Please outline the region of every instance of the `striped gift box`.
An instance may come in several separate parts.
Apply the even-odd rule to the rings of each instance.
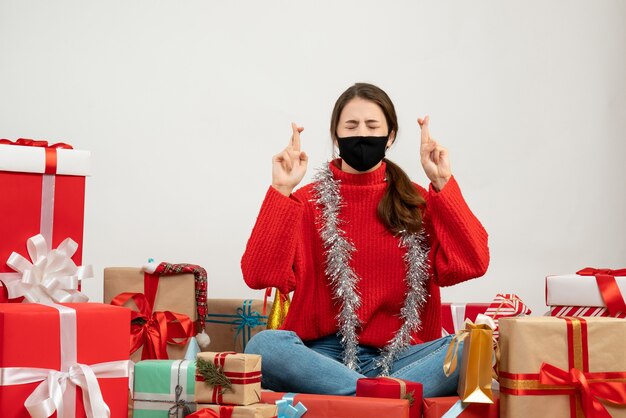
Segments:
[[[487,309],[485,315],[493,318],[496,324],[496,328],[493,333],[495,339],[497,339],[499,334],[498,327],[498,319],[505,317],[514,317],[528,315],[532,312],[522,301],[516,294],[497,294],[496,296]]]
[[[569,306],[552,306],[550,309],[550,316],[557,317],[605,317],[626,318],[626,312],[620,312],[614,315],[611,315],[606,307],[591,307]]]

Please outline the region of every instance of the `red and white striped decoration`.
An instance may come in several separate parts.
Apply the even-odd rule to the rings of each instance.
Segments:
[[[557,317],[605,317],[626,318],[626,312],[619,312],[614,316],[610,315],[606,307],[591,307],[569,306],[552,306],[550,309],[550,316]]]
[[[489,316],[494,319],[496,326],[493,334],[494,338],[498,338],[499,333],[498,326],[498,319],[504,317],[512,317],[528,315],[532,312],[522,301],[516,294],[497,294],[496,296],[489,306],[485,313],[485,315]]]

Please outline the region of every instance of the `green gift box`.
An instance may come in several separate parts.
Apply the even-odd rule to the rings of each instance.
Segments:
[[[153,418],[184,417],[186,413],[193,412],[197,409],[194,400],[196,362],[188,360],[147,360],[136,363],[134,370],[134,387],[133,396],[134,404],[132,418]]]

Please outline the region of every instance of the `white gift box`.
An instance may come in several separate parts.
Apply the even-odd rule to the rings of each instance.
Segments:
[[[604,307],[606,306],[594,276],[586,276],[575,274],[568,274],[564,275],[554,275],[546,277],[546,306],[571,306],[594,307]],[[616,276],[615,279],[623,298],[626,295],[626,276]]]

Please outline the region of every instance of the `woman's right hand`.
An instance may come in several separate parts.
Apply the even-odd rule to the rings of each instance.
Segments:
[[[306,172],[308,160],[308,156],[304,152],[300,150],[300,134],[305,128],[299,127],[294,123],[292,123],[292,131],[293,131],[289,145],[281,152],[272,158],[272,186],[284,195],[289,196],[295,187],[300,183]]]

